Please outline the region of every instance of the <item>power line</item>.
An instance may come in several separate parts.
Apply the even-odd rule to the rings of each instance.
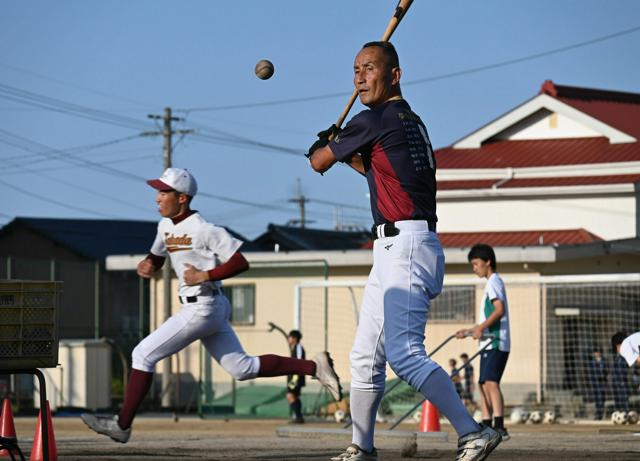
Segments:
[[[32,92],[8,85],[0,83],[0,98],[20,103],[26,105],[37,107],[102,123],[133,129],[148,129],[149,125],[137,119],[120,115],[97,109],[94,109],[84,106]]]
[[[52,82],[61,85],[106,97],[112,99],[119,100],[125,102],[132,103],[145,108],[152,107],[153,105],[148,103],[142,102],[101,91],[75,84],[71,82],[57,79],[20,67],[0,62],[0,66],[9,69],[36,77],[40,79]]]
[[[115,168],[108,167],[103,164],[80,158],[72,154],[61,155],[61,151],[52,148],[12,133],[0,128],[0,135],[4,134],[14,140],[11,144],[23,150],[34,153],[41,156],[48,157],[52,155],[57,155],[60,160],[78,166],[101,170],[101,172],[138,182],[146,181],[147,179]],[[216,199],[233,203],[252,206],[259,208],[268,207],[266,208],[278,209],[278,207],[271,207],[265,204],[247,201],[204,192],[199,192],[199,196]],[[0,142],[6,142],[8,141],[0,138]],[[38,152],[37,148],[45,150]]]
[[[226,131],[210,127],[201,123],[196,122],[192,122],[188,124],[196,128],[196,133],[191,137],[195,140],[202,142],[219,145],[223,145],[241,147],[248,147],[264,149],[283,154],[292,155],[299,157],[305,150],[286,146],[277,145],[256,140]]]
[[[135,175],[109,167],[102,164],[85,159],[72,154],[55,149],[40,143],[10,132],[0,128],[0,135],[10,138],[9,140],[0,138],[0,142],[6,143],[18,148],[38,155],[47,158],[51,158],[58,159],[64,162],[76,165],[80,165],[106,172],[122,177],[137,180],[143,179]]]
[[[418,84],[460,76],[511,65],[522,62],[537,59],[559,53],[564,52],[583,47],[618,37],[636,32],[640,30],[640,25],[636,27],[585,41],[557,48],[550,50],[532,54],[523,57],[502,61],[488,65],[471,68],[449,73],[409,81],[402,85],[411,85]]]
[[[44,172],[48,172],[73,168],[84,168],[86,165],[78,164],[70,164],[66,165],[61,165],[56,167],[48,166],[44,166],[40,168],[30,168],[26,169],[22,168],[13,169],[9,168],[5,168],[2,172],[8,172],[14,174],[27,174]],[[123,158],[102,161],[101,163],[104,165],[116,164],[134,161],[146,160],[154,158],[157,158],[157,154],[152,154],[135,157],[127,156]],[[48,160],[44,160],[38,164],[50,161]]]
[[[302,159],[302,149],[298,149],[251,140],[241,141],[240,140],[234,141],[201,133],[195,133],[191,138],[196,141],[209,144],[220,145],[243,148],[258,148],[271,151],[276,153],[295,156]]]
[[[10,138],[10,140],[0,138],[0,142],[8,143],[20,149],[42,156],[46,158],[55,155],[57,159],[73,165],[98,170],[104,173],[137,182],[143,182],[147,179],[115,168],[106,166],[103,164],[80,158],[73,154],[65,153],[61,151],[12,133],[0,128],[0,134]],[[244,205],[247,205],[258,208],[283,209],[282,207],[276,207],[260,203],[247,201],[219,195],[203,192],[199,192],[198,196]]]
[[[91,214],[99,216],[111,218],[115,218],[115,216],[106,214],[93,210],[75,206],[70,204],[58,201],[49,197],[45,197],[14,185],[0,179],[0,183],[6,187],[16,190],[24,194],[38,199],[50,203],[55,204],[59,206],[73,210]]]
[[[232,105],[201,107],[182,109],[176,109],[176,111],[187,112],[214,111],[218,111],[240,109],[262,107],[266,106],[279,105],[304,102],[327,99],[338,97],[342,97],[346,95],[349,95],[353,92],[338,92],[336,93],[331,93],[322,95],[294,98],[279,100],[266,101],[253,103],[248,103]]]
[[[355,205],[349,205],[342,203],[335,202],[308,197],[309,201],[315,203],[344,208],[365,211],[370,211],[370,208],[368,207],[359,206]]]
[[[496,68],[503,67],[560,53],[591,45],[640,31],[640,26],[636,26],[631,28],[609,34],[580,42],[545,51],[482,66],[464,69],[457,71],[402,82],[402,86],[421,84],[480,72]],[[266,101],[261,102],[232,105],[200,107],[181,109],[177,110],[187,112],[217,111],[241,109],[272,106],[306,102],[314,100],[319,100],[349,96],[352,92],[345,92],[331,93],[322,95]]]
[[[104,194],[100,192],[79,185],[74,183],[70,183],[62,179],[51,176],[42,172],[36,172],[37,175],[44,178],[59,184],[61,184],[73,189],[79,190],[86,193],[99,197],[133,208],[147,212],[149,212],[148,208],[143,208],[128,201],[117,198],[116,196]],[[11,164],[9,168],[14,167],[16,162],[4,159]],[[40,195],[38,198],[42,198]]]
[[[140,138],[139,134],[133,135],[106,141],[67,148],[58,150],[54,149],[48,152],[41,152],[29,155],[24,155],[9,157],[2,157],[1,160],[6,161],[19,160],[23,160],[27,163],[30,163],[32,158],[48,154],[48,153],[60,155],[61,154],[74,154],[83,153],[100,148],[124,142],[135,139]]]

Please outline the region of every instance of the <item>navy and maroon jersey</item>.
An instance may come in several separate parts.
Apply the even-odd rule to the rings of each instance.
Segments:
[[[329,146],[336,158],[343,162],[357,152],[362,156],[370,192],[373,218],[376,225],[384,223],[405,220],[422,220],[437,221],[436,212],[436,166],[432,148],[425,125],[404,100],[392,100],[372,109],[366,110],[353,117]]]

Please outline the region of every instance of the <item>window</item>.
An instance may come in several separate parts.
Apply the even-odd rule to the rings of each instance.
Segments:
[[[445,286],[441,294],[431,301],[431,305],[429,315],[429,321],[446,322],[474,322],[475,300],[475,286]]]
[[[238,284],[240,285],[223,286],[223,291],[225,295],[229,300],[232,308],[231,317],[231,323],[234,325],[255,325],[255,284]]]

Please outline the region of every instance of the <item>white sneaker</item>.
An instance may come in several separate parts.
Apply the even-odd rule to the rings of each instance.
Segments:
[[[87,426],[99,434],[107,435],[108,436],[115,441],[122,443],[126,443],[129,439],[131,434],[131,428],[123,429],[118,425],[118,415],[106,416],[98,416],[85,413],[81,414],[81,418]]]
[[[335,371],[333,365],[333,361],[327,351],[324,351],[317,354],[312,360],[316,365],[316,372],[314,378],[318,379],[318,381],[326,387],[336,401],[340,401],[342,398],[342,390],[338,376]]]
[[[482,430],[477,432],[471,433],[459,439],[456,461],[484,461],[489,455],[498,445],[502,440],[501,435],[490,427],[481,425]]]
[[[329,458],[333,461],[353,461],[357,460],[364,461],[378,461],[377,451],[374,447],[370,453],[364,451],[356,444],[352,444],[347,447],[345,451],[339,455],[335,457]]]

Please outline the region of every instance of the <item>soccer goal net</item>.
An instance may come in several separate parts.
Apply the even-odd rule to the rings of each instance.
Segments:
[[[602,405],[605,418],[616,410],[622,398],[627,399],[630,410],[640,406],[640,371],[636,368],[620,368],[611,345],[611,336],[618,331],[633,332],[640,330],[640,274],[533,277],[504,276],[508,296],[512,347],[501,385],[507,407],[522,406],[533,409],[552,410],[566,418],[595,418]],[[349,354],[355,335],[365,284],[364,280],[352,281],[330,281],[301,283],[296,288],[296,316],[294,322],[304,334],[306,347],[316,350],[328,349],[334,358],[337,370],[348,390],[350,378]],[[458,330],[477,323],[478,305],[484,291],[484,281],[477,279],[446,279],[442,294],[433,300],[430,308],[425,343],[428,352],[446,343],[433,357],[449,374],[462,365],[461,354],[473,355],[478,346],[472,339],[446,341]],[[382,407],[386,413],[400,414],[421,398],[403,383],[385,397]],[[477,382],[480,358],[471,361]],[[387,372],[388,385],[397,378],[388,367]],[[479,397],[476,383],[475,400]]]

